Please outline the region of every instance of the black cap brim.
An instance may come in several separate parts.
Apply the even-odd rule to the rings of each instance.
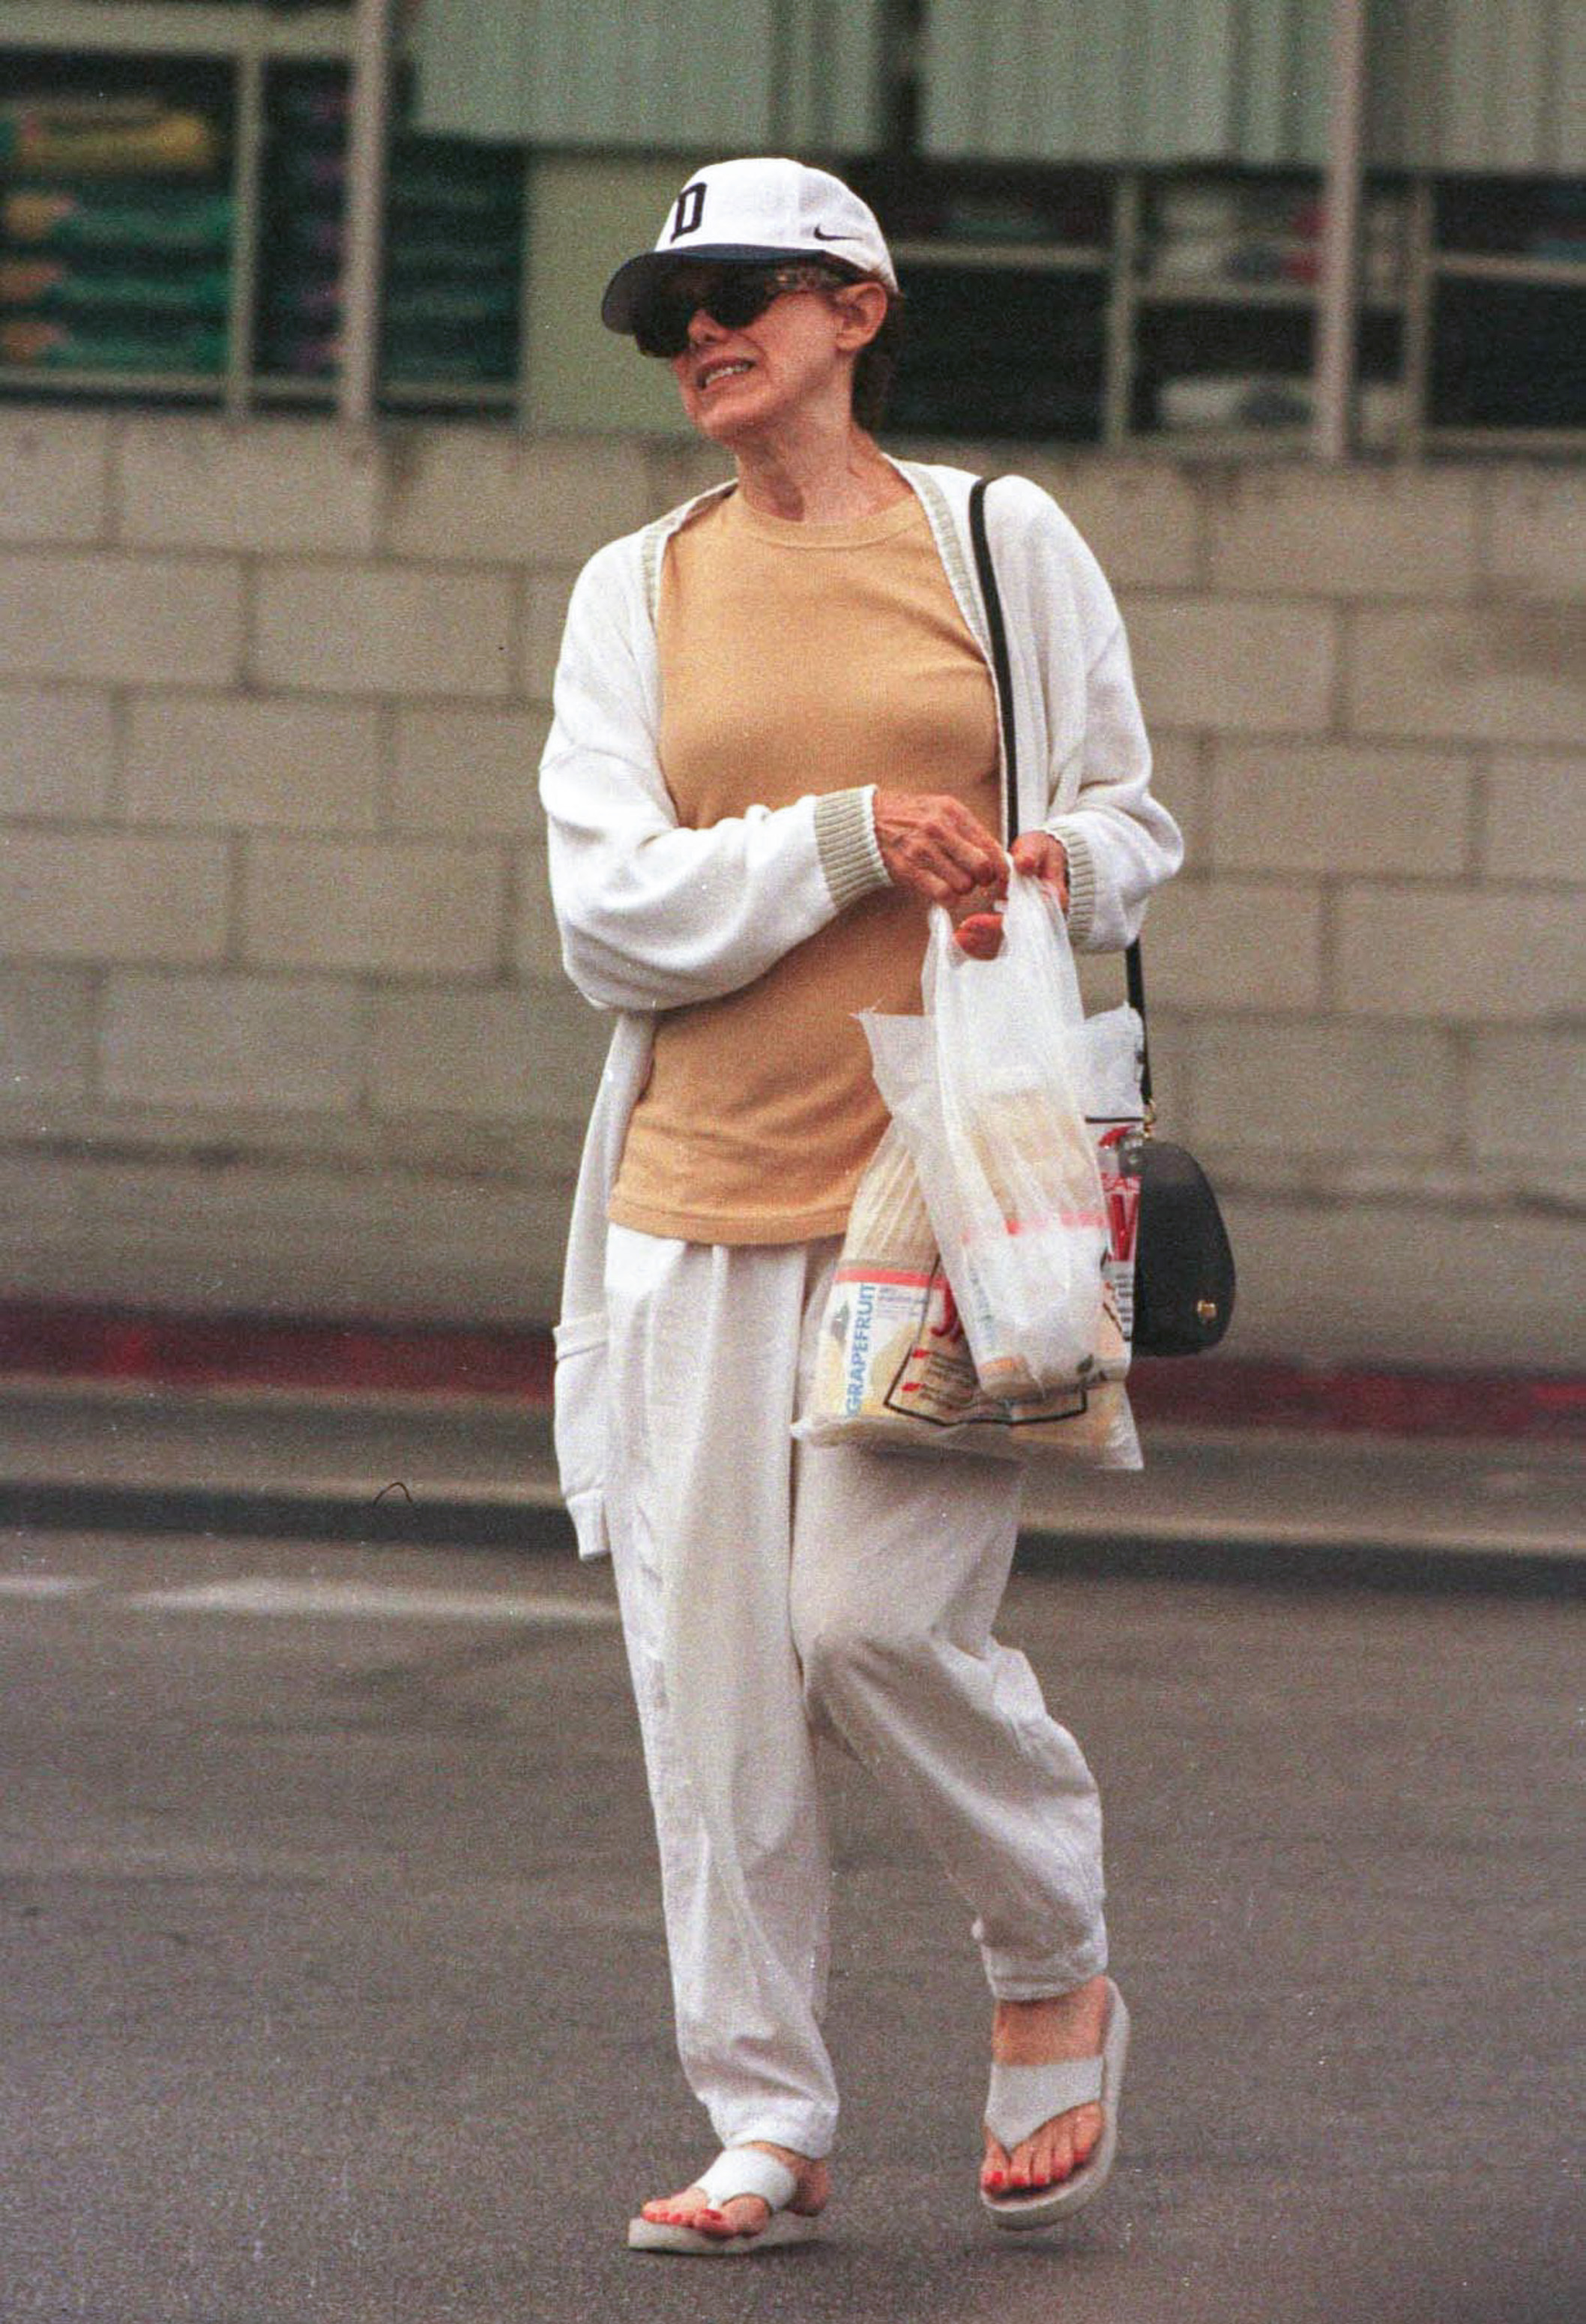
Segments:
[[[696,244],[675,251],[653,251],[641,254],[620,266],[607,284],[601,304],[601,318],[609,330],[631,334],[642,303],[657,282],[676,267],[698,262],[754,264],[782,263],[818,254],[761,245]]]

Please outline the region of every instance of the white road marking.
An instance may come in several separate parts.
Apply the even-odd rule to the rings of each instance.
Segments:
[[[510,1621],[536,1626],[608,1625],[618,1619],[614,1605],[567,1596],[431,1590],[358,1582],[298,1581],[247,1577],[134,1593],[120,1601],[137,1610],[212,1612],[274,1616],[315,1616],[480,1621]]]
[[[32,1599],[62,1598],[94,1590],[99,1586],[97,1578],[66,1575],[18,1573],[0,1573],[0,1596]]]

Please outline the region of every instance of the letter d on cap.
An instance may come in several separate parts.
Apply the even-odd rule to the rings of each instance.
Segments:
[[[670,241],[674,242],[682,236],[697,232],[702,220],[706,188],[703,180],[697,180],[685,188],[677,201]]]

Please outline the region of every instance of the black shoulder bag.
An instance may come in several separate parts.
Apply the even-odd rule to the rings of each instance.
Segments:
[[[1217,1345],[1228,1328],[1234,1303],[1235,1270],[1231,1249],[1214,1192],[1204,1173],[1185,1148],[1154,1135],[1142,954],[1137,939],[1125,953],[1128,995],[1142,1028],[1141,1093],[1146,1114],[1139,1136],[1129,1141],[1119,1160],[1126,1174],[1139,1176],[1139,1202],[1135,1264],[1132,1349],[1138,1354],[1166,1356],[1198,1353]],[[980,478],[972,488],[970,509],[972,541],[988,626],[1000,708],[1005,780],[1005,826],[1010,845],[1018,834],[1017,766],[1011,673],[1002,608],[987,534],[984,509],[987,481]]]

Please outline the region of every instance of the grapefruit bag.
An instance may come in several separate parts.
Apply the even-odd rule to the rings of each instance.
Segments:
[[[921,1020],[862,1016],[878,1085],[911,1158],[982,1388],[1002,1401],[1028,1400],[1082,1381],[1095,1370],[1109,1230],[1094,1142],[1084,1118],[1083,1012],[1066,929],[1055,896],[1040,881],[1010,872],[1000,950],[992,960],[973,960],[957,946],[947,912],[934,908],[924,979],[927,1016]]]
[[[1051,1263],[1074,1296],[1066,1323],[1054,1334],[1050,1315],[1038,1318],[1045,1355],[1073,1365],[1055,1386],[1029,1390],[1030,1350],[985,1384],[966,1335],[959,1290],[972,1272],[959,1266],[957,1285],[949,1279],[937,1216],[928,1206],[916,1155],[933,1157],[939,1176],[951,1149],[940,1092],[941,1017],[861,1017],[893,1117],[857,1189],[817,1345],[808,1397],[795,1434],[808,1443],[858,1443],[917,1452],[971,1451],[1002,1458],[1135,1469],[1141,1459],[1126,1393],[1136,1184],[1121,1173],[1120,1140],[1140,1126],[1141,1021],[1131,1009],[1117,1009],[1077,1024],[1079,1000],[1069,960],[1054,996],[1074,1024],[1056,1055],[1062,1102],[1053,1103],[1050,1059],[1019,1062],[1031,1036],[1028,1014],[1020,1015],[1010,1063],[974,1058],[978,1104],[995,1104],[1004,1126],[993,1139],[974,1139],[978,1179],[1008,1183],[1000,1150],[1008,1120],[1022,1124],[1015,1158],[1020,1192],[1033,1180],[1078,1207],[1082,1221],[1061,1235],[1008,1233],[1009,1213],[996,1211],[997,1243]],[[962,959],[944,915],[923,981],[930,1001]],[[1075,1136],[1069,1104],[1089,1111],[1079,1126],[1090,1158],[1056,1141]],[[1028,1010],[1002,992],[982,987],[980,996]],[[1096,1195],[1105,1194],[1107,1233],[1097,1230]],[[1067,959],[1065,929],[1056,922],[1060,963]],[[995,964],[965,964],[980,977]],[[1054,1038],[1049,1015],[1037,1038]],[[977,1282],[1000,1270],[979,1267]],[[1094,1318],[1084,1344],[1083,1315]]]

